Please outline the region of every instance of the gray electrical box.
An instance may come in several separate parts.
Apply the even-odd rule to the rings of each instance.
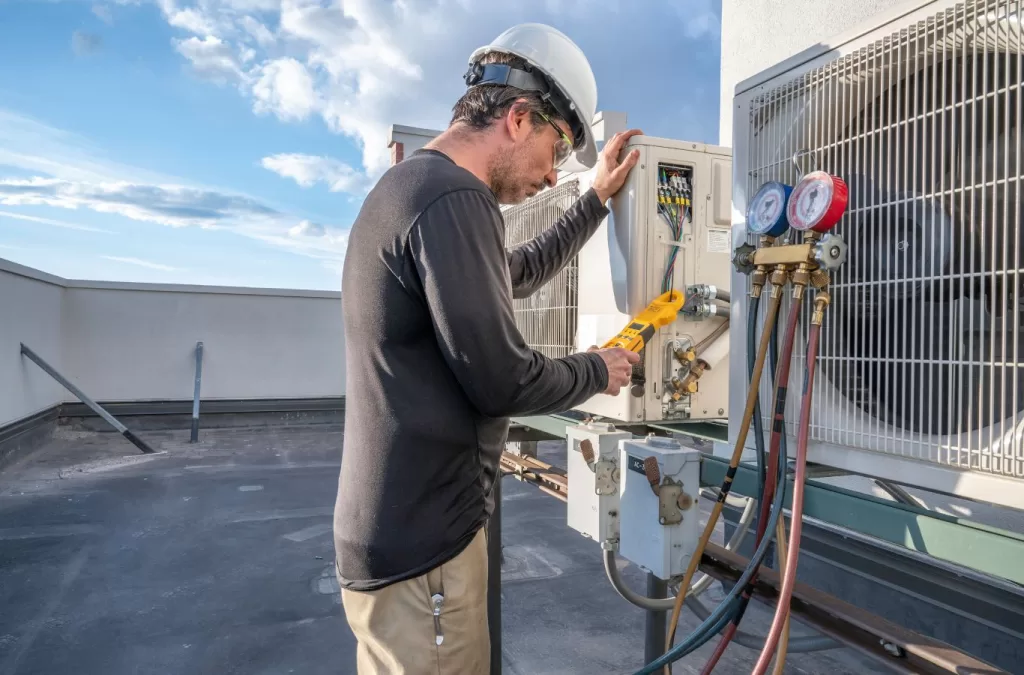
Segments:
[[[590,422],[567,428],[567,442],[568,504],[567,525],[599,543],[618,538],[619,481],[621,472],[619,466],[619,442],[633,437],[632,433],[617,430],[612,424]]]

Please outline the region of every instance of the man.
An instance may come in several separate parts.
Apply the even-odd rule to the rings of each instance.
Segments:
[[[623,144],[639,130],[614,136],[598,157],[590,127],[597,101],[595,80],[583,53],[564,35],[547,26],[530,24],[510,29],[472,56],[467,91],[455,106],[451,126],[429,144],[389,170],[368,195],[351,232],[342,276],[347,371],[345,438],[334,524],[338,576],[347,619],[358,640],[358,673],[483,675],[489,671],[485,526],[493,507],[491,495],[511,416],[566,411],[597,394],[615,394],[628,383],[637,355],[620,349],[597,350],[552,360],[529,348],[515,326],[511,300],[537,291],[573,258],[607,215],[606,201],[619,190],[638,158],[635,151],[619,162]],[[599,166],[593,186],[552,228],[509,253],[503,248],[504,224],[498,203],[517,203],[556,183],[556,169],[568,161],[576,169]]]

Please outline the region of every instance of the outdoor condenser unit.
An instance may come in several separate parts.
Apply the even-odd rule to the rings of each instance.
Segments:
[[[731,278],[730,196],[731,156],[728,148],[653,137],[633,137],[623,153],[638,147],[641,157],[620,192],[610,203],[611,213],[568,268],[531,297],[514,301],[517,323],[529,345],[553,358],[606,343],[653,300],[672,288],[684,293],[689,300],[676,321],[661,329],[644,351],[631,383],[616,396],[598,395],[577,408],[581,412],[622,422],[726,418],[728,404],[729,309],[727,299]],[[507,245],[517,245],[550,226],[591,184],[596,171],[565,177],[558,185],[523,204],[506,209]]]
[[[835,230],[849,244],[846,262],[833,276],[832,299],[823,324],[810,434],[809,461],[992,503],[1024,508],[1024,313],[1024,239],[1021,234],[1021,84],[1024,61],[1019,1],[992,0],[985,2],[929,2],[901,8],[888,23],[860,28],[826,46],[804,52],[739,85],[734,103],[734,213],[742,214],[761,185],[772,180],[794,185],[805,172],[820,169],[842,177],[849,185],[848,210]],[[786,429],[795,436],[805,365],[803,350],[813,293],[807,293],[789,387]],[[742,411],[746,386],[745,340],[734,340],[730,354],[730,410]],[[737,272],[732,277],[734,321],[745,320],[750,278]],[[739,214],[733,229],[733,246],[758,244]],[[766,377],[762,387],[762,411],[769,429],[771,385]],[[741,417],[730,417],[730,437],[734,442]],[[783,303],[780,325],[790,309]]]

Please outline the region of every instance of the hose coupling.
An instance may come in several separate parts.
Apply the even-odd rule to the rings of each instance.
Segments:
[[[757,265],[752,275],[751,297],[756,298],[761,296],[763,287],[764,287],[768,280],[768,275],[767,268],[762,265]]]
[[[792,278],[793,290],[792,295],[793,299],[798,301],[802,299],[804,291],[810,282],[811,278],[811,272],[809,266],[805,263],[801,263],[792,274]]]
[[[688,366],[696,359],[696,352],[691,348],[684,349],[680,347],[674,350],[674,355],[681,365]]]
[[[810,280],[811,284],[819,291],[828,287],[832,281],[828,272],[820,268],[811,271]]]
[[[814,303],[815,307],[811,322],[814,325],[820,326],[823,322],[824,309],[829,305],[831,300],[829,292],[824,290],[821,290],[816,294]]]
[[[787,265],[781,264],[776,266],[770,277],[770,283],[772,284],[771,297],[774,298],[780,296],[789,277],[789,271]]]
[[[707,368],[707,363],[702,360],[698,360],[691,368],[689,373],[685,376],[681,382],[681,389],[690,394],[697,392],[697,382]]]

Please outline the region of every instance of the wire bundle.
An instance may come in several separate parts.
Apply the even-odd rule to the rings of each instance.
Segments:
[[[666,265],[666,269],[663,279],[661,293],[671,291],[676,259],[679,251],[678,245],[682,238],[684,222],[692,222],[692,214],[691,201],[692,189],[687,178],[677,173],[670,174],[662,167],[659,171],[658,196],[658,212],[667,223],[671,232],[672,238],[671,251]]]

